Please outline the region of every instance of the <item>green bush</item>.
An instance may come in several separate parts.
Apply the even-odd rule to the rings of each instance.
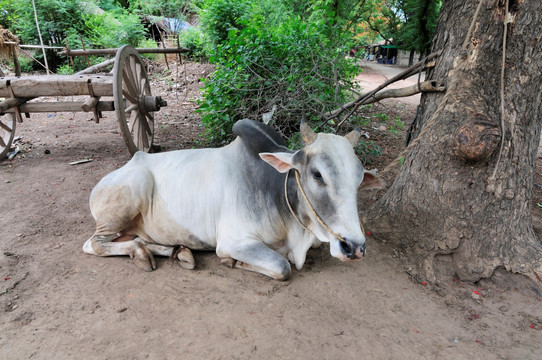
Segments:
[[[209,56],[209,50],[208,41],[202,31],[198,28],[195,27],[188,30],[179,32],[179,40],[180,46],[189,50],[188,56],[193,59],[207,59]]]
[[[203,31],[206,34],[213,45],[217,46],[227,41],[229,31],[234,29],[241,30],[246,26],[246,20],[248,16],[251,2],[250,0],[205,0],[203,6],[204,10],[200,14],[200,20]]]
[[[356,153],[358,154],[363,164],[368,165],[372,165],[373,159],[383,154],[382,148],[372,140],[361,139],[357,146],[355,148]]]
[[[140,40],[137,46],[139,48],[149,48],[147,49],[157,48],[157,45],[155,40],[151,39],[143,39],[145,40]],[[141,54],[141,57],[146,58],[150,60],[156,60],[158,56],[157,54],[153,53],[149,53],[147,54]]]
[[[119,47],[123,45],[129,45],[136,47],[140,41],[144,39],[144,28],[137,16],[124,13],[104,13],[85,18],[85,25],[91,30],[86,33],[86,37],[91,44],[96,47],[111,48]]]
[[[34,60],[30,58],[27,56],[18,56],[19,63],[21,72],[24,73],[29,73],[33,71],[34,64]]]
[[[256,16],[249,21],[245,21],[243,30],[230,30],[225,42],[217,46],[215,56],[211,56],[211,61],[217,63],[217,69],[204,88],[204,99],[201,103],[199,110],[202,114],[202,119],[207,131],[208,140],[219,143],[227,141],[231,135],[231,128],[236,121],[243,118],[262,119],[262,114],[275,109],[272,119],[274,127],[287,138],[298,130],[299,122],[303,120],[315,126],[323,113],[334,109],[340,104],[344,103],[349,94],[348,90],[356,87],[352,80],[359,70],[352,61],[344,56],[344,49],[338,48],[326,35],[329,31],[325,24],[313,24],[305,23],[296,16],[274,26],[267,26],[263,16]]]
[[[68,64],[64,64],[57,69],[57,74],[62,75],[70,75],[74,74],[74,69],[69,65]]]

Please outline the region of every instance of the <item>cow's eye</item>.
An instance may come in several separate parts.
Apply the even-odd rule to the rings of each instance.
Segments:
[[[313,178],[318,181],[323,183],[324,181],[322,176],[320,172],[315,170],[315,171],[312,172]]]

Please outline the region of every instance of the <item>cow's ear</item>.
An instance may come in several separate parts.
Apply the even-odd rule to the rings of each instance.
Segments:
[[[360,189],[366,190],[371,189],[381,189],[385,187],[385,182],[373,173],[373,172],[365,170],[364,177],[364,178],[360,186]]]
[[[259,153],[260,158],[272,166],[278,171],[282,173],[286,173],[288,171],[293,168],[292,161],[294,154],[292,153],[280,152],[275,153]]]

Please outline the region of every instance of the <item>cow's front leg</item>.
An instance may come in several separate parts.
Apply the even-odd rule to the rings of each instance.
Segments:
[[[131,240],[114,242],[113,241],[120,237],[116,235],[97,235],[95,234],[84,243],[83,250],[86,253],[101,256],[111,256],[126,255],[130,256],[138,267],[146,271],[153,271],[156,267],[156,263],[151,251],[147,247],[142,239],[138,237]]]
[[[282,281],[288,280],[291,274],[291,268],[289,262],[277,252],[271,249],[261,242],[256,240],[244,241],[235,240],[220,243],[217,247],[217,255],[222,258],[228,258],[236,260],[224,262],[231,266],[241,269],[257,272]]]

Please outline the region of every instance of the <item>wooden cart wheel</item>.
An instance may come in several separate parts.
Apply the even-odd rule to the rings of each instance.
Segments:
[[[152,147],[154,132],[154,117],[151,111],[156,111],[152,103],[156,98],[151,96],[151,91],[145,68],[141,58],[136,50],[129,46],[125,45],[117,51],[113,73],[114,78],[113,87],[114,105],[121,132],[129,150],[132,155],[139,150],[144,151],[149,151]]]
[[[4,159],[9,151],[14,137],[16,125],[16,116],[12,113],[8,113],[4,116],[0,116],[0,160]]]

